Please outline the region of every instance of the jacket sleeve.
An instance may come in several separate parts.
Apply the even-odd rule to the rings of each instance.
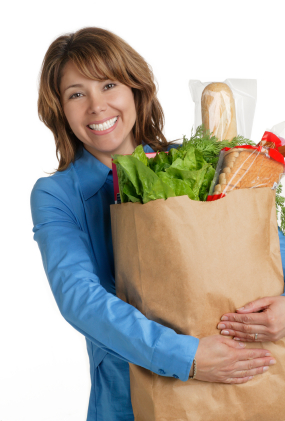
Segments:
[[[161,375],[172,377],[177,377],[184,381],[188,379],[191,366],[200,340],[190,336],[178,334],[173,330],[149,320],[135,308],[109,293],[100,285],[100,281],[94,270],[90,254],[90,247],[87,234],[81,229],[80,224],[69,205],[63,192],[53,186],[49,176],[38,180],[31,194],[31,209],[34,226],[34,238],[38,245],[40,250],[45,271],[52,291],[62,316],[77,330],[102,349],[126,361],[143,367]]]
[[[280,248],[282,263],[283,270],[283,274],[285,274],[285,237],[283,233],[279,227],[278,228],[278,232],[280,244]],[[285,292],[282,295],[285,296]],[[285,279],[284,277],[284,281],[285,283]],[[285,288],[284,287],[284,292],[285,290]]]

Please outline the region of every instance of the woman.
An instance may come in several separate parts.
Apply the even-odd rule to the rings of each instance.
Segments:
[[[190,336],[177,334],[173,330],[146,319],[138,310],[115,297],[114,269],[109,206],[114,203],[111,158],[114,153],[130,154],[138,144],[143,144],[146,152],[166,149],[169,145],[163,134],[163,112],[157,98],[152,72],[142,57],[120,38],[110,32],[97,28],[85,28],[73,34],[59,37],[49,47],[44,60],[41,74],[38,105],[40,118],[53,132],[59,164],[57,172],[50,177],[39,179],[34,186],[31,197],[31,206],[34,225],[34,239],[38,242],[47,276],[56,301],[63,316],[74,328],[85,335],[90,362],[91,390],[87,420],[123,421],[133,420],[129,386],[129,361],[163,376],[175,377],[185,381],[191,376],[196,364],[196,378],[205,381],[231,383],[243,383],[249,381],[254,375],[263,373],[276,360],[264,349],[244,349],[244,344],[219,335],[198,339]],[[281,322],[285,325],[285,313]]]

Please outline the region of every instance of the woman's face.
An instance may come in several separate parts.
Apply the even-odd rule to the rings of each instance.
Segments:
[[[131,88],[119,82],[113,80],[95,81],[87,78],[80,73],[72,62],[68,62],[65,66],[63,70],[60,86],[61,100],[64,112],[71,129],[78,139],[82,141],[86,149],[102,162],[111,168],[111,155],[116,153],[123,154],[129,154],[133,152],[135,148],[135,143],[132,130],[136,120],[136,112],[134,98]]]

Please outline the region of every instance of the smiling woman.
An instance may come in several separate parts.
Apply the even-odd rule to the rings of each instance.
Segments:
[[[73,34],[61,36],[52,43],[47,52],[44,59],[40,80],[38,105],[39,117],[53,133],[56,144],[56,151],[59,162],[58,172],[64,170],[74,161],[76,152],[84,145],[87,150],[95,156],[100,156],[109,167],[111,153],[130,153],[135,147],[143,142],[149,145],[155,150],[164,150],[169,145],[163,133],[164,115],[156,94],[156,88],[151,68],[137,52],[117,35],[100,28],[85,28]],[[112,130],[106,127],[107,121],[117,118]],[[105,127],[93,127],[105,123]]]
[[[114,201],[111,155],[116,153],[125,154],[131,153],[137,145],[143,144],[144,151],[165,150],[169,144],[163,134],[164,115],[156,95],[156,89],[150,68],[142,57],[118,36],[99,28],[85,28],[73,34],[61,36],[52,43],[45,56],[40,79],[38,106],[39,116],[54,135],[59,166],[54,175],[41,178],[36,182],[31,194],[31,204],[34,238],[38,243],[47,277],[59,309],[65,320],[86,337],[87,348],[90,361],[91,388],[87,421],[133,421],[134,417],[131,404],[128,362],[143,367],[159,375],[186,381],[193,375],[201,381],[225,383],[244,383],[267,370],[275,361],[266,349],[244,349],[245,344],[219,335],[213,335],[199,340],[195,337],[176,333],[174,330],[147,319],[140,311],[116,297],[110,213],[110,206]]]
[[[136,110],[133,92],[131,88],[117,81],[106,80],[98,81],[88,78],[80,73],[76,67],[72,62],[68,62],[63,69],[60,86],[61,100],[64,112],[70,127],[75,136],[83,143],[85,148],[98,159],[107,166],[111,168],[111,155],[116,153],[123,154],[131,154],[134,150],[136,146],[132,129],[136,121]]]

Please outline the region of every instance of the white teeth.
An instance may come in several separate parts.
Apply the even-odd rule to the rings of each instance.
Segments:
[[[114,118],[109,120],[101,124],[92,124],[88,126],[93,130],[100,131],[101,131],[105,130],[111,127],[116,123],[117,119],[117,117]]]

